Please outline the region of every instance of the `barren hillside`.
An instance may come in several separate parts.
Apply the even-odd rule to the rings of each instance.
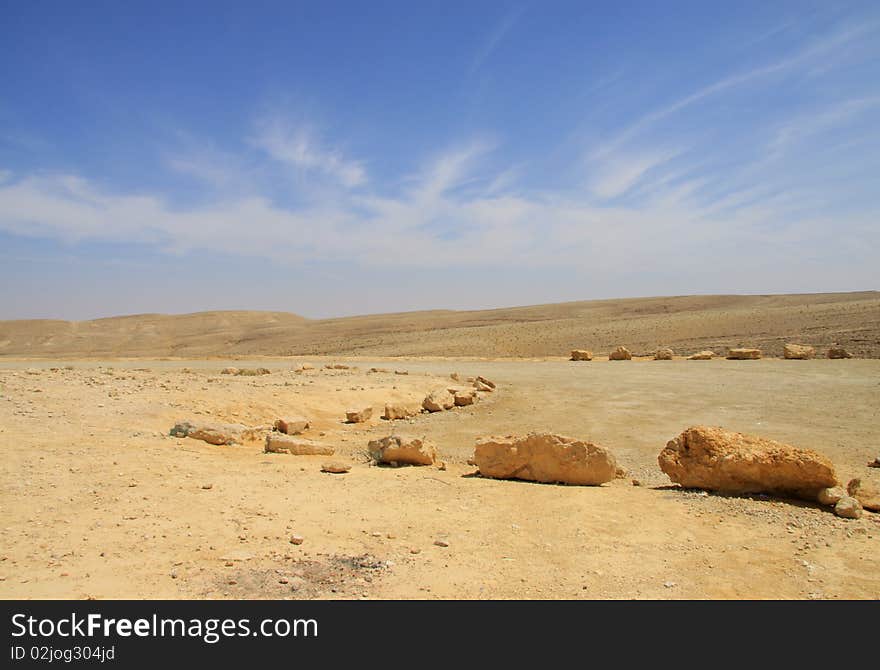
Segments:
[[[636,353],[648,353],[660,346],[669,346],[681,354],[708,347],[720,351],[729,346],[750,345],[761,347],[766,355],[779,356],[785,341],[805,342],[821,348],[837,342],[859,357],[880,358],[880,291],[851,293],[748,296],[685,296],[587,301],[479,311],[432,311],[312,320],[289,313],[237,311],[199,313],[173,316],[151,314],[73,322],[54,320],[0,321],[0,356],[53,358],[70,357],[211,357],[314,354],[395,356],[564,357],[571,348],[589,348],[601,354],[622,343]]]

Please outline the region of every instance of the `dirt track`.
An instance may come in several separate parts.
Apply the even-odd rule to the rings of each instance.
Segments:
[[[666,441],[692,423],[716,424],[814,449],[831,456],[844,483],[853,475],[878,481],[880,472],[864,466],[879,453],[880,360],[753,361],[511,362],[435,360],[353,361],[360,371],[290,372],[295,360],[255,361],[274,372],[257,378],[220,376],[223,361],[142,361],[74,362],[75,370],[48,371],[53,364],[5,361],[0,372],[0,446],[4,451],[0,520],[0,596],[10,598],[263,598],[841,598],[880,598],[880,514],[847,522],[814,505],[763,498],[729,498],[673,489],[655,462]],[[482,479],[465,463],[477,435],[547,430],[591,439],[612,449],[631,476],[600,487],[568,487]],[[452,372],[486,375],[500,384],[497,392],[475,406],[398,422],[396,429],[434,439],[448,468],[370,468],[362,455],[368,439],[391,432],[377,411],[367,428],[339,423],[346,406],[420,397]],[[263,454],[259,443],[224,448],[166,436],[173,421],[194,415],[258,425],[288,411],[303,411],[315,418],[314,438],[337,445],[337,457],[355,464],[348,475],[322,474],[319,465],[327,458]],[[407,369],[410,375],[365,374],[372,365]],[[299,547],[287,541],[293,532],[306,538]]]

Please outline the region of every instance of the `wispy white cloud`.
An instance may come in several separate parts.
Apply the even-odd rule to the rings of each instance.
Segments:
[[[773,76],[783,74],[804,66],[813,65],[821,60],[823,67],[827,69],[836,66],[847,54],[846,48],[856,41],[877,32],[877,25],[870,23],[864,24],[842,30],[814,42],[790,56],[765,65],[723,78],[673,102],[648,113],[618,133],[611,139],[594,148],[590,153],[590,157],[598,159],[609,155],[659,122],[689,107],[726,91],[762,81]]]
[[[239,157],[211,146],[189,142],[184,149],[168,153],[165,158],[166,165],[176,173],[190,177],[217,190],[228,192],[240,192],[254,189],[257,176],[253,166],[246,167]]]
[[[525,7],[519,7],[507,14],[495,27],[491,32],[475,56],[467,73],[471,75],[478,71],[500,44],[524,13]]]
[[[666,151],[623,156],[618,154],[608,159],[596,162],[592,170],[597,174],[590,184],[591,191],[602,199],[609,199],[621,196],[629,191],[648,173],[653,169],[667,162],[679,152],[675,151]]]
[[[345,157],[340,151],[323,146],[313,129],[303,125],[295,126],[278,115],[259,120],[257,129],[252,141],[253,145],[276,160],[302,170],[321,173],[336,180],[346,187],[353,188],[367,183],[367,174],[362,162]]]
[[[774,155],[778,155],[792,145],[802,142],[810,137],[848,123],[863,114],[880,107],[880,95],[840,101],[836,102],[822,110],[814,110],[809,113],[799,115],[778,128],[773,139],[770,143],[769,148]]]

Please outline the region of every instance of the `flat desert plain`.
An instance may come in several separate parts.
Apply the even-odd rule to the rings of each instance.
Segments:
[[[242,312],[128,317],[87,322],[0,322],[0,598],[323,598],[327,599],[688,598],[880,598],[880,514],[865,511],[860,519],[844,519],[815,503],[758,495],[736,497],[679,488],[658,467],[657,455],[669,440],[691,425],[719,426],[817,451],[831,458],[843,486],[853,477],[880,486],[880,470],[866,465],[880,454],[877,425],[880,398],[880,299],[876,292],[803,296],[716,296],[592,302],[476,313],[426,313],[312,321],[291,314]],[[468,463],[478,437],[546,431],[592,441],[612,450],[626,475],[600,486],[569,486],[484,478]],[[419,405],[429,392],[459,385],[480,374],[497,384],[474,404],[389,422],[381,417],[386,403]],[[371,465],[367,442],[392,434],[422,437],[437,445],[438,462],[421,468]],[[276,418],[303,414],[311,423],[302,437],[335,448],[333,457],[264,453],[264,440]],[[254,426],[253,438],[221,446],[169,434],[176,422],[188,420]],[[683,356],[708,347],[723,355],[726,346],[761,346],[763,360],[685,360]],[[815,360],[781,360],[784,342],[812,343],[819,351]],[[843,344],[856,357],[844,360],[823,359],[824,346]],[[631,361],[608,361],[607,352],[622,344],[638,355]],[[674,361],[640,358],[660,345],[676,349]],[[347,409],[374,408],[366,423],[345,423]],[[593,362],[566,361],[570,348],[594,349]],[[260,376],[220,374],[226,366],[268,369]],[[351,466],[345,475],[321,472],[327,460]]]
[[[817,450],[832,458],[843,483],[856,476],[880,483],[879,471],[865,466],[878,452],[877,431],[880,365],[878,360],[545,361],[371,360],[309,358],[316,370],[293,372],[301,360],[171,361],[4,362],[0,371],[0,447],[4,450],[0,531],[0,595],[6,598],[877,598],[880,594],[880,514],[845,521],[820,505],[762,496],[730,497],[677,489],[657,467],[657,454],[669,439],[691,424],[719,425]],[[594,488],[482,479],[468,463],[477,436],[546,430],[592,440],[613,450],[628,476]],[[320,472],[327,457],[264,453],[262,440],[221,447],[167,434],[176,421],[189,418],[263,426],[291,412],[313,420],[305,436],[337,448],[332,459],[352,464],[347,475]],[[386,401],[417,402],[431,389],[449,385],[451,372],[489,377],[498,387],[474,405],[392,422],[379,417]],[[393,468],[368,465],[367,441],[392,433],[423,436],[435,442],[444,466]],[[265,366],[271,373],[257,378],[217,374],[224,365]],[[343,424],[346,408],[375,407],[367,424]],[[372,367],[406,370],[408,375],[367,371]],[[323,369],[326,362],[349,364],[350,370]]]

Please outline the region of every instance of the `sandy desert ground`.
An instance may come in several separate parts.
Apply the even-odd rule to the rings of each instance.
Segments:
[[[880,360],[648,361],[609,362],[383,359],[368,357],[231,360],[0,360],[0,446],[4,454],[0,488],[0,598],[879,598],[880,513],[845,521],[819,505],[760,496],[728,497],[675,488],[657,466],[657,455],[667,441],[691,424],[718,425],[820,451],[833,459],[842,482],[857,476],[880,484],[880,470],[865,467],[879,453]],[[629,475],[597,488],[482,479],[467,462],[477,436],[546,430],[592,440],[613,450]],[[307,436],[336,447],[335,459],[352,463],[349,474],[333,475],[319,471],[327,457],[263,453],[262,441],[222,447],[167,435],[174,422],[190,417],[263,426],[290,412],[307,415],[313,422]],[[475,405],[392,423],[379,418],[385,401],[419,401],[429,389],[448,385],[450,372],[490,377],[499,387]],[[365,453],[368,440],[395,432],[433,439],[447,467],[370,467]],[[342,424],[347,407],[371,405],[377,408],[369,424]],[[269,367],[271,374],[249,378],[217,374],[225,365]],[[373,366],[408,370],[408,375],[366,372]],[[342,361],[359,369],[325,370],[320,365]],[[292,369],[306,359],[319,369],[299,374]]]

